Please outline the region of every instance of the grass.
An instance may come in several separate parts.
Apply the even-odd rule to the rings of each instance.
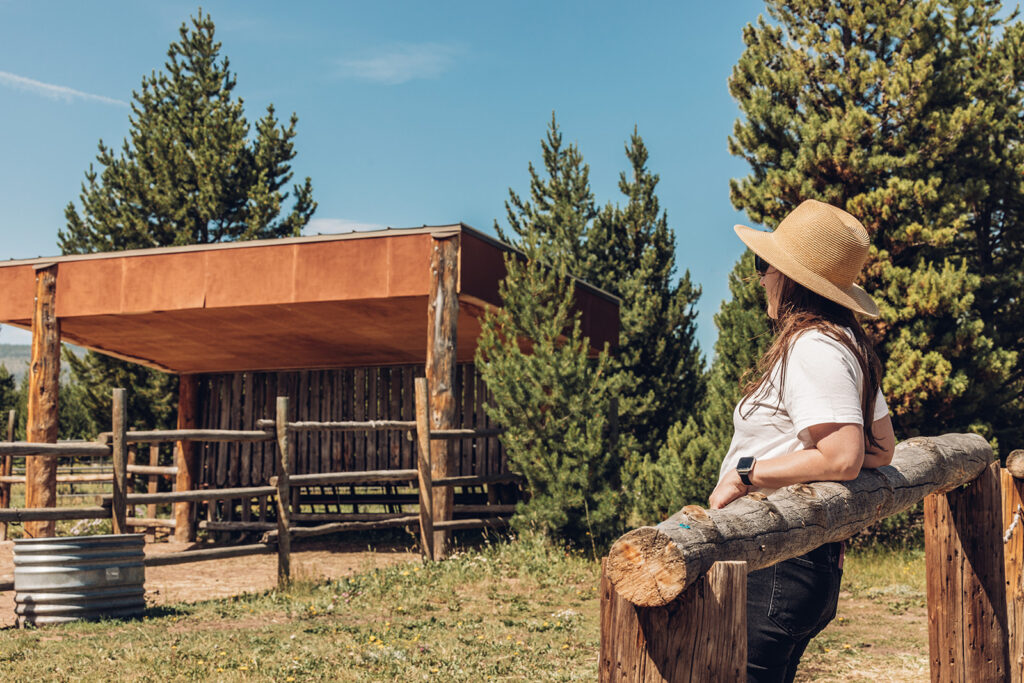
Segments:
[[[0,635],[0,676],[3,680],[242,681],[509,681],[595,681],[599,640],[598,565],[590,556],[558,548],[533,537],[511,542],[490,542],[440,563],[412,563],[361,572],[349,578],[317,582],[298,580],[288,589],[210,601],[148,609],[145,619],[6,631]],[[923,559],[919,553],[858,554],[848,559],[845,597],[837,621],[811,644],[799,680],[887,680],[884,671],[908,672],[914,681],[915,654],[928,647],[903,624],[923,611],[918,602],[923,588]],[[880,634],[900,632],[905,641],[882,646]],[[900,649],[913,660],[910,666],[895,665]]]

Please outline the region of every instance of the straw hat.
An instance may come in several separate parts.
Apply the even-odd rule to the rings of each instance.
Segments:
[[[805,200],[784,218],[773,232],[764,232],[740,225],[733,227],[738,236],[751,250],[788,277],[810,290],[857,312],[876,318],[880,312],[872,298],[860,287],[854,283],[868,256],[869,238],[867,231],[857,219],[845,211],[825,203],[814,200]]]

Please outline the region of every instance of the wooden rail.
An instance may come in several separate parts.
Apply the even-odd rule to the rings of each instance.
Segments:
[[[745,635],[745,581],[721,592],[707,583],[708,572],[729,564],[755,570],[804,553],[824,543],[844,540],[874,521],[900,511],[924,499],[930,647],[932,681],[1020,680],[1024,667],[1024,649],[1008,645],[1007,611],[1010,600],[1004,575],[1023,583],[1020,566],[1004,571],[1003,530],[997,467],[986,439],[976,435],[951,434],[933,438],[914,438],[898,445],[891,466],[863,471],[855,481],[805,484],[786,487],[767,496],[753,492],[716,511],[689,505],[657,526],[632,531],[615,542],[602,568],[600,681],[743,680],[746,672],[736,670],[736,661],[744,651]],[[1018,659],[1018,678],[1013,678],[1010,653]],[[718,616],[693,628],[696,622],[712,612]]]

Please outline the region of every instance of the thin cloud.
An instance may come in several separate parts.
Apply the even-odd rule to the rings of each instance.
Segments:
[[[124,101],[81,91],[65,86],[46,83],[0,70],[0,84],[16,89],[21,90],[55,100],[70,102],[83,100],[100,102],[106,104],[127,107],[128,103]]]
[[[387,227],[384,225],[353,220],[342,218],[312,218],[302,232],[307,235],[326,234],[382,230]]]
[[[341,60],[339,63],[343,77],[365,80],[390,85],[395,85],[418,79],[429,79],[438,77],[453,67],[462,50],[456,46],[437,43],[422,43],[393,45],[362,58]]]

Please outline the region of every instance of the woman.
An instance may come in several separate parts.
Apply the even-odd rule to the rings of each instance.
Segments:
[[[767,312],[776,334],[772,346],[762,355],[734,413],[734,438],[722,465],[719,483],[710,498],[710,507],[719,509],[754,489],[767,493],[786,485],[823,480],[839,481],[855,479],[863,467],[879,467],[890,463],[895,441],[886,403],[880,390],[881,364],[854,314],[876,317],[879,309],[865,291],[853,283],[868,256],[868,233],[853,215],[822,202],[807,200],[794,209],[771,234],[736,225],[737,236],[754,251],[761,285],[765,288]],[[752,681],[793,681],[800,657],[810,640],[835,617],[842,568],[843,544],[831,542],[801,556],[748,574],[748,679]]]

